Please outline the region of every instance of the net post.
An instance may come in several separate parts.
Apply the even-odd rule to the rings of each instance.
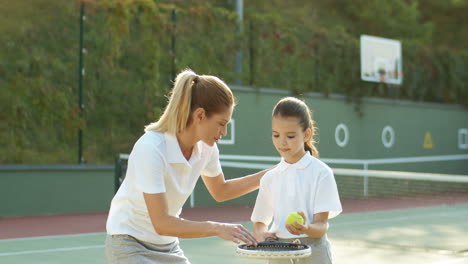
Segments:
[[[122,164],[119,153],[116,157],[115,161],[114,174],[114,193],[118,193],[117,192],[120,186],[120,178],[119,180],[122,170]]]
[[[193,208],[195,207],[195,190],[191,193],[190,198],[190,207]]]

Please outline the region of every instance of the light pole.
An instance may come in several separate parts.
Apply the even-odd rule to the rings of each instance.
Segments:
[[[83,2],[81,2],[80,13],[80,28],[79,59],[79,73],[78,71],[79,78],[78,85],[79,91],[78,98],[79,114],[80,120],[79,124],[78,141],[78,164],[84,164],[83,151],[83,138],[82,119],[84,115],[83,90],[83,78],[85,74],[85,71],[83,63],[83,57],[85,50],[83,46],[84,42],[84,21],[86,20],[85,11],[85,7]]]
[[[235,84],[239,85],[242,84],[241,77],[242,79],[242,52],[240,47],[239,49],[236,53],[235,58],[235,71],[236,75]],[[238,15],[238,35],[241,36],[243,31],[243,0],[237,0],[236,3],[236,12]]]

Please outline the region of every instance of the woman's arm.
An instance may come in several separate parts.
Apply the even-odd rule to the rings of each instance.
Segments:
[[[226,181],[223,173],[215,177],[201,176],[209,192],[212,196],[217,202],[221,202],[239,197],[255,190],[259,187],[260,180],[266,172],[271,169],[267,169],[254,174],[238,178],[232,179]]]
[[[223,239],[232,241],[236,243],[243,241],[246,243],[256,245],[257,242],[251,233],[244,227],[238,224],[228,224],[208,221],[204,222],[191,221],[169,215],[168,212],[166,193],[150,194],[144,193],[144,197],[153,226],[156,232],[161,235],[178,237],[181,238],[193,238],[213,236],[218,236]]]
[[[288,231],[292,234],[297,235],[305,234],[309,237],[315,238],[319,238],[326,234],[328,230],[328,218],[329,212],[324,212],[320,213],[314,214],[314,220],[312,224],[309,224],[303,225],[299,223],[296,224],[297,228],[290,224],[286,224],[286,227]],[[297,212],[303,217],[305,221],[306,219],[304,213],[300,212]]]

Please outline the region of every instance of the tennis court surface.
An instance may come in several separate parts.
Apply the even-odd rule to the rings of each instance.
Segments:
[[[448,205],[438,205],[406,209],[370,210],[358,212],[345,213],[330,221],[331,225],[329,235],[332,245],[335,263],[349,264],[354,263],[372,263],[385,264],[389,263],[436,264],[468,264],[468,201],[465,196]],[[16,264],[21,263],[105,263],[104,245],[105,233],[103,232],[12,238],[0,240],[0,263]],[[181,244],[186,254],[194,264],[201,263],[209,264],[220,263],[226,264],[235,263],[266,263],[261,260],[242,259],[236,255],[234,243],[213,237],[212,238],[190,239],[181,240]],[[237,217],[231,217],[232,222],[243,222],[250,230],[252,226],[248,221],[248,215],[251,208],[231,207],[233,208],[203,208],[187,210],[186,217],[206,217],[211,214],[215,218],[221,220],[229,220],[228,211]],[[5,219],[0,219],[0,237],[7,237],[5,228],[12,227],[11,222],[8,226]],[[353,205],[357,208],[366,201],[355,200],[348,202],[344,201],[344,206],[352,211]],[[40,229],[40,223],[35,227],[24,227],[31,229]],[[105,220],[105,213],[99,217],[101,222]]]

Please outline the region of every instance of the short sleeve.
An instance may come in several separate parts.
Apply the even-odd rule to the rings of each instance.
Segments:
[[[342,208],[337,187],[333,173],[331,169],[326,169],[328,170],[323,171],[318,183],[317,191],[316,193],[314,209],[314,213],[329,212],[329,218],[332,218],[338,215],[342,212]]]
[[[164,181],[165,162],[161,154],[153,144],[136,144],[129,158],[128,165],[128,170],[130,170],[133,175],[137,189],[145,193],[161,193],[166,192]]]
[[[263,223],[268,226],[272,222],[274,212],[273,209],[272,193],[269,189],[265,176],[261,179],[259,191],[257,196],[254,208],[251,217],[251,222],[259,222]]]
[[[221,174],[222,172],[221,166],[219,158],[219,150],[216,144],[213,144],[215,145],[211,148],[211,152],[208,156],[208,160],[201,172],[201,175],[211,177],[215,177]]]

